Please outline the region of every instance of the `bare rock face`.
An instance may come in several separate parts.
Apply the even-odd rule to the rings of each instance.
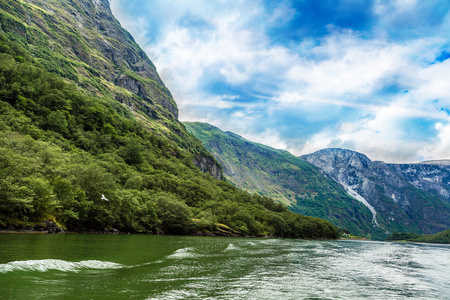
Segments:
[[[404,177],[407,181],[417,188],[440,197],[444,201],[450,203],[450,165],[441,163],[438,160],[432,163],[408,164],[390,164],[389,166]]]
[[[417,164],[389,164],[379,161],[372,161],[363,154],[348,150],[340,149],[324,149],[311,154],[302,156],[305,160],[321,169],[323,173],[329,176],[344,187],[349,194],[365,204],[373,213],[376,224],[387,231],[412,231],[422,233],[435,233],[450,228],[450,217],[449,192],[450,166]]]
[[[207,172],[216,179],[223,180],[223,174],[221,166],[217,162],[216,160],[211,157],[201,156],[202,155],[197,155],[195,156],[194,157],[194,164],[202,170],[202,172]]]

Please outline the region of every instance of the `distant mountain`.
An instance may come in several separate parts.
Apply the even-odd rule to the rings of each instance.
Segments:
[[[418,242],[432,243],[445,244],[450,244],[450,229],[448,229],[448,230],[434,234],[430,235],[425,235],[416,239],[415,239],[411,241]]]
[[[395,171],[403,176],[406,180],[417,188],[435,195],[445,202],[450,203],[450,164],[448,160],[436,160],[415,164],[387,164]]]
[[[446,159],[448,160],[434,160],[421,162],[420,164],[424,164],[437,165],[442,165],[449,166],[450,164],[450,160]]]
[[[252,193],[270,196],[285,204],[293,211],[312,216],[326,218],[338,226],[352,230],[356,233],[363,234],[369,233],[376,238],[381,238],[392,232],[412,232],[429,234],[442,231],[450,227],[450,166],[447,161],[437,161],[414,164],[390,164],[371,160],[363,154],[343,149],[326,149],[300,157],[295,157],[286,151],[273,149],[267,146],[251,142],[231,132],[224,132],[210,124],[185,122],[187,129],[194,134],[222,165],[225,177],[236,186]],[[320,169],[313,168],[311,164]]]
[[[348,193],[363,202],[371,210],[374,221],[382,228],[390,232],[412,232],[430,234],[445,230],[450,227],[450,205],[449,200],[450,166],[445,163],[433,162],[418,164],[389,164],[379,161],[372,161],[363,154],[348,150],[340,149],[323,149],[312,154],[301,156],[307,161],[321,169],[323,173],[329,176],[342,185]]]
[[[225,177],[236,186],[252,193],[268,196],[281,202],[288,206],[290,210],[306,215],[324,218],[340,227],[349,229],[352,233],[364,235],[370,233],[373,237],[384,238],[385,232],[375,224],[376,220],[372,218],[372,214],[367,207],[345,192],[342,186],[320,173],[318,169],[301,158],[295,156],[286,151],[274,149],[270,147],[249,141],[231,132],[223,132],[218,128],[205,123],[198,123],[184,122],[186,128],[202,141],[204,145],[222,165]]]

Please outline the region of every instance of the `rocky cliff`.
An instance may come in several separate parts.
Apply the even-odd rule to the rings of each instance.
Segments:
[[[448,182],[449,170],[444,166],[420,164],[388,164],[378,161],[371,161],[367,156],[353,151],[341,149],[323,149],[312,154],[301,156],[307,161],[321,169],[323,173],[329,176],[344,187],[349,195],[353,196],[370,209],[373,217],[373,223],[389,232],[398,231],[411,231],[419,233],[435,233],[447,229],[450,225],[450,206],[446,200],[448,196]]]
[[[202,145],[176,118],[175,105],[171,105],[168,92],[159,93],[165,89],[150,62],[110,14],[106,1],[77,0],[43,1],[4,0],[0,3],[0,229],[35,229],[54,232],[61,228],[68,231],[117,233],[126,232],[182,234],[273,236],[300,238],[339,238],[338,229],[327,221],[292,213],[285,207],[269,198],[250,194],[237,189],[231,184],[204,174],[200,170],[221,178],[221,170],[214,158]]]
[[[221,165],[217,163],[217,161],[212,157],[210,157],[202,155],[195,155],[194,158],[194,164],[198,167],[204,172],[208,172],[214,177],[218,179],[222,180],[224,179]]]
[[[435,161],[431,162],[427,162],[418,164],[389,164],[390,167],[403,177],[410,183],[417,188],[437,196],[442,200],[450,204],[450,165],[446,164],[446,161]]]
[[[56,74],[77,85],[80,89],[94,96],[108,99],[122,104],[128,112],[145,124],[146,128],[158,135],[167,137],[183,149],[187,154],[192,153],[194,163],[210,159],[209,165],[202,164],[201,168],[219,178],[217,171],[220,167],[203,147],[184,127],[178,120],[178,110],[175,101],[159,76],[154,65],[144,52],[136,43],[133,38],[112,15],[108,0],[0,0],[0,18],[1,32],[24,47],[44,69]]]

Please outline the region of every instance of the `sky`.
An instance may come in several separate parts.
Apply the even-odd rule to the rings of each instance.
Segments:
[[[171,92],[179,108],[181,121],[197,121],[209,123],[225,131],[232,131],[249,140],[289,151],[295,155],[308,154],[324,148],[338,147],[365,153],[370,159],[397,163],[450,158],[450,0],[440,0],[232,0],[110,0],[113,14],[132,35],[156,66],[158,72]]]

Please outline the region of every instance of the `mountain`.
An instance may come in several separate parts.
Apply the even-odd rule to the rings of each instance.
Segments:
[[[7,0],[0,3],[0,228],[17,229],[48,228],[64,228],[70,231],[133,232],[183,234],[267,235],[310,238],[337,238],[339,232],[330,222],[293,213],[271,199],[241,191],[221,179],[222,173],[221,167],[213,157],[176,117],[178,113],[175,102],[159,76],[153,64],[111,13],[108,0]]]
[[[348,150],[340,149],[324,149],[311,154],[302,156],[305,160],[321,169],[323,173],[329,176],[344,187],[348,193],[361,201],[371,210],[374,221],[382,228],[390,232],[410,232],[430,234],[448,229],[450,225],[449,185],[450,167],[445,163],[433,162],[417,164],[389,164],[379,161],[372,161],[363,154]]]
[[[160,78],[155,67],[130,34],[123,29],[111,13],[108,0],[82,1],[60,1],[56,0],[42,1],[33,0],[29,1],[20,0],[16,1],[2,1],[1,6],[2,12],[1,17],[2,29],[10,37],[19,41],[29,49],[44,68],[76,82],[81,87],[93,94],[111,96],[130,107],[140,110],[148,110],[148,114],[163,115],[177,117],[178,109],[170,93]]]
[[[196,165],[217,178],[222,176],[220,167],[198,141],[190,135],[178,120],[178,108],[171,94],[160,78],[154,65],[130,35],[112,15],[108,0],[77,1],[43,0],[0,1],[0,22],[2,30],[10,40],[17,42],[27,51],[42,68],[75,84],[86,93],[93,96],[109,99],[114,106],[118,103],[137,119],[144,123],[145,128],[158,135],[165,136],[195,155],[193,159]]]
[[[288,206],[290,210],[303,214],[327,219],[339,227],[348,229],[354,234],[365,235],[369,233],[376,238],[384,238],[385,234],[383,230],[376,225],[376,220],[372,218],[372,213],[366,206],[350,195],[338,184],[328,177],[321,174],[320,170],[310,164],[303,159],[295,156],[284,150],[279,150],[263,145],[251,142],[231,132],[223,132],[218,128],[205,123],[191,122],[184,122],[187,129],[194,134],[222,165],[225,178],[236,186],[253,194],[258,194],[271,197]]]
[[[435,195],[445,202],[450,203],[450,166],[449,161],[445,160],[440,161],[436,160],[437,161],[424,162],[416,164],[387,164],[395,171],[406,179],[410,183],[419,189]]]

